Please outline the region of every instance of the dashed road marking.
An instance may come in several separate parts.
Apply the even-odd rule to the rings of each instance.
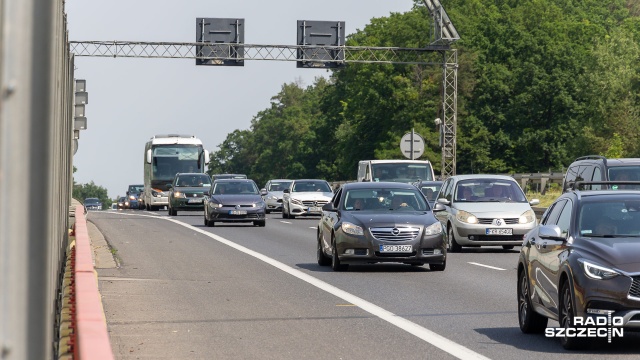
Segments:
[[[505,271],[507,270],[502,268],[486,265],[482,264],[473,262],[467,262],[470,264],[474,265],[488,268],[496,270]]]

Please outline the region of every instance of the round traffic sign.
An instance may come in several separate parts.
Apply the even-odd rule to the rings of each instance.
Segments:
[[[425,143],[423,138],[419,134],[414,132],[411,132],[404,135],[401,140],[400,145],[400,149],[404,156],[410,159],[416,159],[420,157],[424,152],[424,147]]]

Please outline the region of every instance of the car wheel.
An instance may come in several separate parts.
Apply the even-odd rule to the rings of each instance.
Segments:
[[[262,221],[255,221],[252,223],[256,226],[263,227],[266,225],[266,221],[264,220]]]
[[[502,248],[505,250],[511,250],[515,247],[512,245],[502,245]]]
[[[569,282],[568,280],[562,285],[560,304],[560,316],[559,320],[560,326],[565,328],[565,336],[561,338],[561,343],[564,348],[568,350],[577,350],[585,348],[587,344],[585,338],[569,337],[566,336],[566,332],[568,328],[573,328],[574,324],[575,310],[573,304],[573,300]]]
[[[435,271],[444,271],[446,267],[446,260],[444,260],[443,263],[439,264],[434,264],[436,263],[429,264],[429,266],[430,270]]]
[[[455,239],[452,225],[450,224],[449,223],[448,230],[448,251],[453,253],[461,251],[462,247],[463,246],[459,245]]]
[[[533,309],[530,302],[529,284],[524,268],[520,273],[518,279],[518,317],[520,329],[524,333],[542,333],[547,326],[548,318],[537,313]]]
[[[285,210],[285,207],[283,206],[282,214],[282,218],[285,219],[287,219],[288,218],[287,213]]]
[[[335,237],[333,237],[332,242],[332,251],[331,266],[333,271],[343,271],[347,270],[348,266],[347,264],[342,264],[339,259],[336,244]]]
[[[271,210],[269,210],[265,209],[265,213],[268,214],[270,214]]]
[[[332,260],[328,258],[324,252],[322,245],[322,242],[320,233],[318,233],[317,246],[317,259],[318,265],[323,266],[327,266],[331,265],[332,261]]]

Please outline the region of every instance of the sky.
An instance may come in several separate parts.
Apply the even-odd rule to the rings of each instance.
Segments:
[[[80,132],[78,149],[72,161],[75,167],[74,182],[81,184],[92,182],[107,189],[110,199],[123,195],[130,184],[143,184],[144,145],[153,135],[173,133],[194,135],[202,140],[205,148],[212,152],[236,129],[247,130],[257,113],[269,107],[271,98],[279,92],[283,84],[297,82],[305,86],[312,85],[317,76],[330,76],[325,69],[297,69],[294,61],[276,61],[246,60],[244,67],[214,66],[195,66],[195,59],[160,59],[75,57],[75,79],[86,79],[88,96],[86,108],[87,129]],[[69,40],[74,41],[196,42],[195,26],[196,18],[242,18],[245,22],[245,43],[267,45],[296,45],[296,20],[345,21],[347,36],[366,26],[372,18],[385,17],[394,12],[404,13],[411,10],[414,0],[334,0],[312,1],[288,0],[180,0],[66,0]]]

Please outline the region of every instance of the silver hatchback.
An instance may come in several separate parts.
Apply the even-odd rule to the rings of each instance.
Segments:
[[[537,224],[536,216],[531,206],[539,203],[538,198],[528,201],[524,193],[516,181],[511,176],[497,175],[457,175],[447,179],[440,190],[437,201],[446,206],[446,211],[440,212],[436,214],[447,234],[448,250],[452,252],[460,251],[463,246],[501,246],[505,249],[511,249],[516,245],[521,245],[525,234]]]

